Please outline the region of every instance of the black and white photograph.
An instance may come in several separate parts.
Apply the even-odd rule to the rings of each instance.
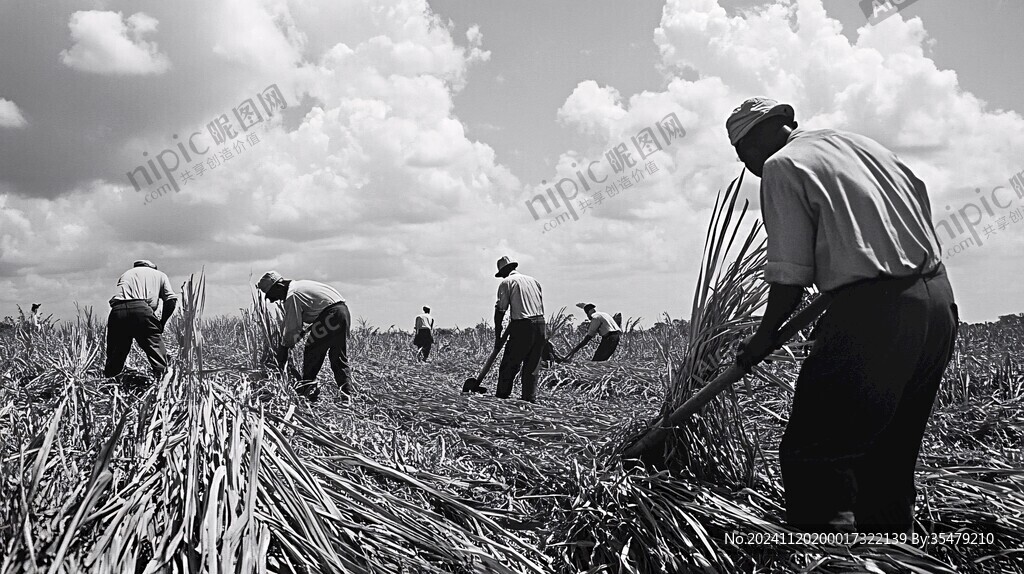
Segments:
[[[0,574],[414,574],[939,573],[1024,574],[1024,78],[1024,0],[0,0]]]

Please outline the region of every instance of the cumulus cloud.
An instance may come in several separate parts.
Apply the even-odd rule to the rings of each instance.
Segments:
[[[802,127],[845,129],[872,137],[899,154],[929,186],[935,220],[952,217],[959,207],[974,198],[976,188],[1010,187],[1007,180],[1022,169],[1017,152],[1024,144],[1024,119],[1016,112],[993,111],[959,84],[955,71],[939,69],[928,53],[930,39],[921,20],[896,15],[875,26],[860,27],[853,42],[843,35],[840,22],[828,17],[821,0],[780,0],[731,15],[715,0],[668,0],[655,36],[668,86],[664,91],[639,93],[624,100],[615,88],[586,80],[577,85],[557,114],[560,121],[580,132],[582,146],[563,155],[550,181],[573,176],[568,161],[585,165],[622,143],[630,144],[630,136],[671,110],[677,113],[686,130],[686,137],[654,157],[668,173],[639,192],[595,205],[576,223],[559,227],[558,235],[583,242],[589,228],[607,245],[628,244],[643,249],[631,236],[635,229],[618,224],[633,217],[644,222],[645,230],[672,229],[678,235],[676,260],[685,268],[695,268],[699,253],[684,246],[700,245],[707,211],[716,194],[741,170],[723,127],[730,110],[747,97],[763,95],[793,104]],[[1003,258],[1021,229],[1008,231],[1005,242],[987,241],[969,257],[946,258],[966,302],[966,316],[994,316],[995,304],[987,302],[985,281],[970,282],[984,275],[965,270],[1013,265],[1024,271],[1018,258]],[[746,194],[756,209],[756,178],[750,177]],[[544,185],[524,188],[524,199],[543,192]],[[965,237],[941,237],[946,248]],[[650,268],[646,261],[638,261],[630,273]]]
[[[22,128],[28,125],[28,123],[18,106],[12,101],[0,97],[0,128]]]
[[[143,75],[162,74],[170,68],[170,61],[167,56],[161,53],[156,43],[147,41],[143,37],[156,32],[158,20],[141,12],[131,15],[126,20],[120,12],[100,11],[75,11],[71,16],[68,24],[73,45],[60,53],[61,60],[66,66],[84,72],[117,75]]]
[[[460,45],[421,0],[392,0],[384,11],[365,4],[234,1],[261,40],[252,42],[225,14],[189,41],[212,48],[215,57],[251,71],[253,78],[209,106],[210,111],[170,129],[188,134],[198,122],[197,149],[211,149],[174,170],[181,189],[145,203],[151,185],[137,193],[121,175],[81,185],[76,191],[49,200],[0,195],[6,202],[0,229],[0,276],[10,288],[3,300],[16,302],[29,294],[30,277],[68,279],[78,285],[75,298],[104,301],[107,281],[96,281],[97,272],[114,277],[134,258],[151,258],[177,282],[206,264],[210,288],[209,308],[229,311],[247,303],[248,274],[275,268],[290,275],[332,282],[350,298],[354,314],[372,317],[425,297],[440,301],[474,292],[486,310],[494,272],[464,279],[467,262],[479,259],[485,268],[493,263],[491,252],[482,257],[477,247],[508,226],[499,222],[497,201],[520,185],[507,169],[496,162],[492,148],[470,138],[453,111],[452,94],[464,84],[469,66],[488,57],[478,28],[467,33],[468,45]],[[237,124],[231,108],[273,81],[284,92],[289,111],[303,109],[293,126],[282,122],[280,111],[245,133]],[[167,131],[127,138],[121,143],[132,162],[144,164],[143,150],[153,159],[162,149],[177,150]],[[214,146],[202,124],[223,112],[241,134],[232,142]],[[216,157],[221,164],[198,175],[193,166]],[[71,248],[91,255],[75,260],[62,255]],[[66,295],[48,290],[54,304]],[[186,183],[181,174],[187,167],[192,176]],[[234,150],[230,159],[224,160],[223,149]],[[236,150],[231,144],[255,141]],[[326,17],[340,9],[344,18]],[[57,234],[43,232],[56,225]]]

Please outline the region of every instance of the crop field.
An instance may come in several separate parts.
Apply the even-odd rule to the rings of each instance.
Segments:
[[[678,442],[690,446],[679,469],[660,473],[624,468],[615,453],[628,436],[657,416],[667,394],[671,366],[685,362],[686,323],[665,321],[652,329],[627,331],[617,357],[606,364],[571,363],[544,370],[538,404],[459,393],[462,379],[474,373],[489,350],[491,331],[480,328],[439,332],[431,363],[417,363],[408,333],[355,328],[350,346],[358,390],[351,405],[335,404],[329,370],[320,373],[327,397],[311,406],[291,390],[288,376],[263,368],[263,329],[255,316],[203,319],[186,307],[165,334],[177,365],[174,375],[156,383],[139,376],[117,384],[100,376],[104,327],[88,314],[37,334],[21,328],[4,331],[0,343],[0,501],[3,572],[558,572],[907,571],[1015,571],[1024,556],[1024,506],[1022,384],[1017,358],[1024,340],[1024,318],[1011,316],[993,324],[964,326],[928,433],[919,468],[918,530],[922,533],[985,533],[990,543],[939,541],[918,545],[729,544],[730,532],[782,536],[781,489],[775,451],[788,409],[792,363],[773,362],[750,387],[718,400]],[[577,337],[574,328],[563,323],[555,340]],[[136,349],[129,364],[141,370],[146,361]],[[696,439],[713,434],[721,440],[701,443]]]
[[[955,355],[947,370],[919,460],[916,535],[913,539],[842,541],[809,538],[785,527],[777,451],[809,329],[671,433],[646,464],[620,456],[654,421],[677,407],[731,363],[737,341],[756,326],[766,287],[759,274],[766,254],[756,222],[742,240],[735,181],[715,210],[689,320],[664,319],[645,330],[627,319],[619,349],[611,362],[554,364],[542,370],[537,404],[461,393],[463,379],[474,375],[492,348],[493,327],[438,330],[430,363],[418,362],[410,333],[378,329],[361,320],[348,341],[356,388],[352,402],[337,401],[329,367],[320,372],[321,400],[312,404],[294,393],[295,372],[269,367],[281,328],[273,307],[254,291],[251,308],[240,316],[204,318],[205,285],[202,274],[183,285],[181,301],[164,334],[175,368],[159,382],[143,376],[146,361],[137,348],[128,360],[132,371],[115,381],[102,378],[104,324],[88,307],[72,320],[35,330],[24,324],[0,332],[0,574],[20,572],[570,573],[793,572],[1019,572],[1024,561],[1024,379],[1019,358],[1024,347],[1024,315],[1003,317],[996,323],[960,326]],[[577,342],[584,333],[562,310],[548,317],[549,336],[561,350]],[[494,371],[483,384],[494,389]]]

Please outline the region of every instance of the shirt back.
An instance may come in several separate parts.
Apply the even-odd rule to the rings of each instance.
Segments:
[[[432,329],[433,323],[433,319],[428,313],[424,313],[417,316],[415,320],[415,328],[417,331],[421,329]]]
[[[816,285],[825,292],[859,280],[884,276],[900,277],[931,270],[940,262],[938,240],[931,222],[931,208],[925,185],[896,155],[875,141],[860,135],[832,130],[797,130],[791,134],[786,145],[765,162],[760,192],[763,217],[768,240],[765,280],[772,283],[802,286]]]
[[[612,332],[621,331],[612,316],[603,312],[595,311],[588,327],[588,335],[593,336],[598,334],[603,337]]]
[[[288,290],[284,303],[285,322],[283,336],[283,340],[286,345],[294,345],[301,331],[304,324],[312,323],[327,306],[344,301],[340,293],[331,286],[316,281],[306,280],[292,280],[289,285]]]
[[[111,304],[117,301],[132,300],[145,300],[155,312],[160,299],[165,301],[177,298],[166,274],[158,270],[139,266],[128,270],[119,277],[114,294],[110,301]]]
[[[523,319],[544,316],[541,284],[534,278],[513,270],[499,285],[497,295],[496,310],[504,312],[508,309],[511,320]]]

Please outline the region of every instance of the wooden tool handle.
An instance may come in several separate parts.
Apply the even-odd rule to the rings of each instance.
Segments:
[[[623,458],[635,458],[662,440],[671,428],[678,426],[724,390],[743,378],[748,373],[740,366],[734,363],[723,373],[702,388],[683,404],[663,419],[659,419],[638,441],[623,452]],[[774,340],[773,348],[776,349],[786,343],[802,329],[806,327],[822,314],[831,302],[831,296],[823,293],[815,298],[810,304],[791,318],[778,332]]]

